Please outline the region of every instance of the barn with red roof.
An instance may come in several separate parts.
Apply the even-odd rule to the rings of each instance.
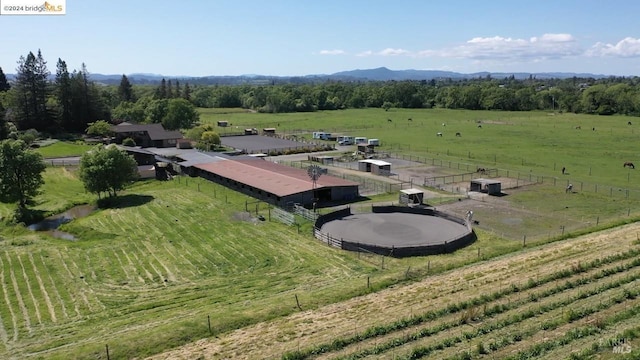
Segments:
[[[358,197],[358,183],[325,174],[319,177],[314,184],[305,169],[299,169],[286,166],[256,158],[245,157],[236,159],[217,157],[214,161],[191,165],[191,175],[198,176],[223,185],[251,196],[279,206],[287,206],[295,203],[307,205],[317,202],[319,206],[330,203],[337,203],[351,201]]]

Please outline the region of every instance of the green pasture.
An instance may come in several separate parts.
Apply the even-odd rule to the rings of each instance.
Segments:
[[[275,127],[280,134],[307,133],[309,137],[312,131],[323,131],[381,139],[380,151],[393,152],[468,163],[481,167],[508,169],[514,171],[531,172],[537,175],[551,175],[579,181],[622,187],[640,188],[640,176],[638,172],[623,167],[624,162],[631,161],[640,167],[640,119],[622,116],[602,116],[565,113],[476,111],[437,109],[392,109],[388,111],[373,109],[277,114],[238,112],[221,113],[221,109],[199,109],[201,122],[214,124],[219,120],[227,120],[233,126],[217,129],[220,133],[240,131],[248,127],[262,128]],[[561,167],[566,167],[566,175],[561,174]],[[436,136],[439,131],[443,137]]]
[[[311,237],[308,225],[297,227],[256,219],[253,199],[204,180],[180,177],[171,182],[147,181],[137,182],[110,207],[64,225],[60,229],[78,236],[78,241],[66,241],[6,224],[0,232],[0,322],[0,358],[105,358],[105,346],[109,345],[111,359],[139,357],[264,320],[299,311],[296,296],[303,310],[342,300],[404,281],[514,251],[519,245],[482,232],[478,241],[469,247],[450,255],[402,260],[354,254],[329,247]],[[47,191],[35,200],[42,211],[58,211],[95,198],[84,193],[73,168],[48,168],[45,176]],[[257,211],[268,219],[269,209],[261,203]]]
[[[503,198],[514,210],[535,215],[536,222],[506,223],[487,202],[485,212],[475,212],[492,231],[477,230],[479,241],[453,254],[405,259],[395,259],[345,252],[329,247],[311,237],[309,223],[290,227],[276,222],[256,220],[254,199],[201,179],[180,177],[170,182],[139,181],[120,196],[113,206],[62,226],[61,230],[77,235],[78,241],[61,240],[0,221],[0,358],[106,358],[105,345],[109,345],[111,359],[137,358],[269,319],[339,301],[407,281],[522,249],[522,243],[503,238],[517,238],[523,226],[548,232],[550,236],[527,243],[527,247],[546,241],[571,236],[573,231],[587,231],[632,221],[638,217],[637,199],[620,189],[640,191],[637,171],[622,168],[623,161],[632,161],[639,165],[635,118],[540,113],[522,113],[440,110],[385,110],[375,109],[289,114],[248,113],[238,109],[200,109],[202,124],[225,120],[233,124],[219,132],[242,130],[246,127],[276,127],[278,133],[301,134],[319,130],[381,139],[381,150],[548,177],[544,184],[530,185]],[[74,168],[48,167],[42,194],[35,199],[34,208],[46,214],[57,213],[78,204],[95,202],[96,197],[85,192]],[[38,149],[46,157],[79,155],[87,149],[61,142]],[[13,206],[0,203],[0,217],[7,218],[13,210]],[[397,195],[379,195],[369,201],[394,201]],[[566,194],[562,182],[572,181],[576,193]],[[265,204],[258,204],[258,213],[268,219],[269,211]],[[560,174],[560,167],[566,166],[568,175]],[[567,226],[562,234],[559,225]]]
[[[80,156],[92,148],[92,146],[81,142],[56,141],[48,145],[37,148],[37,151],[45,158],[55,158],[76,156]]]

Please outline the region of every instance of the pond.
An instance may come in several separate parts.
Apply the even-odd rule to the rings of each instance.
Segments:
[[[85,204],[76,206],[62,213],[48,217],[37,223],[29,225],[27,228],[34,231],[41,231],[51,236],[67,240],[76,240],[76,237],[72,234],[58,230],[56,229],[63,224],[69,222],[74,219],[87,216],[97,209],[94,205]]]

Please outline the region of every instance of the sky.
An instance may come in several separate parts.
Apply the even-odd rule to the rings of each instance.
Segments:
[[[557,0],[553,1],[497,0],[444,1],[436,0],[183,0],[47,0],[53,6],[64,1],[66,15],[0,15],[0,66],[6,74],[14,73],[20,56],[40,50],[53,74],[58,57],[65,61],[70,69],[79,69],[84,62],[90,73],[113,74],[150,73],[168,76],[253,75],[296,76],[385,67],[394,70],[444,70],[465,73],[488,72],[567,72],[640,77],[640,0]],[[17,0],[0,0],[2,5]],[[39,3],[45,0],[19,0]]]

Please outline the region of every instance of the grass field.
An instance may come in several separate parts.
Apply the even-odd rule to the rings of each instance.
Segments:
[[[417,359],[422,358],[445,359],[558,359],[567,358],[584,359],[612,355],[612,344],[623,339],[634,351],[628,358],[637,358],[640,332],[639,302],[640,262],[638,258],[640,250],[636,235],[640,225],[634,224],[619,228],[551,244],[431,276],[412,284],[386,290],[248,327],[157,356],[152,359],[228,358],[249,359]]]
[[[487,168],[495,167],[544,175],[561,176],[561,167],[568,169],[566,177],[580,181],[640,189],[640,174],[622,167],[625,161],[640,163],[640,153],[636,145],[640,139],[640,124],[628,125],[629,118],[621,116],[603,116],[534,112],[507,112],[430,109],[426,110],[392,109],[386,112],[380,109],[373,109],[282,114],[268,114],[241,112],[218,113],[222,110],[200,109],[202,123],[214,123],[219,120],[227,120],[234,126],[216,129],[221,133],[252,127],[259,128],[274,127],[282,134],[304,132],[310,137],[312,131],[325,131],[381,139],[380,151],[390,151],[449,160],[469,162]],[[443,132],[443,137],[437,137],[436,132]],[[456,131],[460,133],[460,137],[455,136]]]
[[[294,227],[247,218],[245,204],[250,198],[198,179],[180,179],[172,182],[140,182],[124,194],[116,207],[99,211],[60,228],[77,236],[78,242],[56,239],[11,227],[0,232],[0,282],[2,289],[0,312],[0,357],[15,358],[41,357],[49,359],[104,357],[106,344],[110,346],[112,360],[147,355],[192,341],[298,311],[296,297],[305,310],[376,290],[397,282],[477,261],[477,248],[482,247],[483,256],[488,257],[512,251],[519,246],[487,235],[473,246],[425,264],[423,259],[396,260],[361,256],[327,247]],[[83,193],[73,169],[47,168],[46,183],[60,192],[47,191],[36,200],[42,211],[62,210],[91,197]],[[268,210],[262,207],[261,214],[268,217]]]
[[[275,127],[280,134],[296,134],[311,137],[311,132],[319,130],[380,139],[382,145],[377,151],[422,161],[428,166],[436,164],[434,172],[441,176],[458,174],[472,171],[477,167],[499,169],[499,176],[524,179],[523,183],[539,180],[543,182],[516,190],[504,191],[510,195],[503,198],[488,198],[486,203],[474,203],[474,210],[484,228],[511,239],[549,238],[563,233],[592,227],[601,222],[610,222],[622,218],[637,218],[640,214],[640,172],[622,166],[625,161],[640,163],[640,152],[636,145],[640,140],[640,132],[634,119],[618,116],[601,116],[537,112],[506,112],[433,109],[392,109],[388,111],[373,109],[284,114],[267,114],[244,112],[226,112],[222,109],[201,109],[201,121],[214,124],[218,120],[226,120],[232,124],[232,128],[217,128],[221,132],[252,127]],[[568,183],[574,184],[575,193],[567,194],[564,189]],[[468,182],[449,185],[468,187]],[[422,178],[418,175],[413,177],[418,183]],[[443,132],[443,137],[435,136],[437,132]],[[567,169],[564,175],[561,171],[562,166]],[[462,215],[469,209],[460,210]]]
[[[394,259],[344,252],[326,246],[310,237],[310,223],[291,227],[275,222],[257,220],[248,197],[200,179],[178,177],[170,182],[145,181],[135,183],[112,208],[100,210],[61,227],[79,238],[75,241],[60,240],[4,223],[0,235],[0,358],[107,359],[106,346],[111,359],[140,358],[160,353],[156,358],[345,358],[557,358],[608,354],[607,342],[615,337],[629,339],[635,351],[639,348],[638,283],[639,225],[635,223],[575,238],[571,230],[590,231],[634,221],[639,212],[636,201],[604,192],[583,191],[566,200],[563,188],[548,184],[526,187],[498,200],[527,212],[544,215],[542,222],[525,225],[553,227],[554,235],[533,241],[522,251],[522,243],[478,229],[478,242],[453,254],[405,259]],[[621,117],[580,116],[568,114],[481,112],[430,110],[355,110],[298,114],[260,114],[231,109],[201,110],[201,122],[228,121],[238,127],[276,127],[278,132],[329,131],[382,139],[382,150],[507,169],[511,171],[561,177],[559,168],[566,165],[572,181],[640,190],[635,171],[622,168],[622,161],[636,161],[638,133]],[[49,167],[45,174],[44,193],[36,198],[35,208],[49,215],[96,199],[84,191],[74,168]],[[563,218],[584,222],[561,235],[554,219]],[[0,217],[8,217],[14,207],[0,203]],[[398,199],[396,194],[372,197],[373,202]],[[499,204],[486,201],[486,218]],[[604,219],[597,228],[591,219],[600,216]],[[268,218],[268,210],[262,203],[259,213]]]
[[[54,158],[76,156],[80,156],[86,152],[93,146],[82,143],[74,142],[58,141],[49,145],[40,147],[36,150],[45,158]]]

